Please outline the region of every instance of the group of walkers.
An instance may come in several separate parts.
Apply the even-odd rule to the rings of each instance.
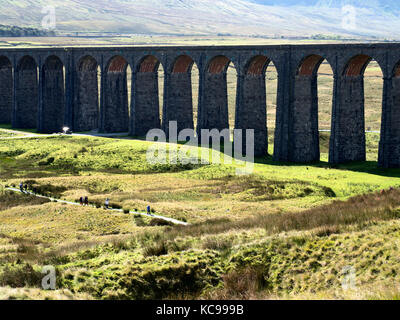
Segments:
[[[79,202],[81,206],[89,206],[89,200],[88,196],[84,196],[86,197],[80,197]],[[21,182],[19,186],[21,192],[24,193],[28,193],[28,185]],[[104,205],[106,209],[110,209],[110,199],[108,198],[106,198]],[[147,206],[147,214],[150,215],[151,215],[151,207],[149,206]],[[36,194],[36,188],[34,188],[33,191],[34,194]]]
[[[22,181],[19,186],[20,190],[22,193],[27,192],[28,192],[28,185],[26,184],[24,185]]]
[[[89,201],[87,196],[85,197],[80,197],[80,205],[83,206],[89,206]]]
[[[79,202],[81,206],[89,206],[89,200],[87,196],[83,197],[80,197]],[[105,201],[105,205],[104,203],[106,209],[109,209],[110,201],[108,197]]]
[[[28,186],[27,184],[23,184],[23,182],[21,182],[19,186],[19,188],[22,194],[23,193],[28,193]],[[37,194],[37,190],[36,187],[33,187],[33,189],[31,185],[32,193],[36,195]]]

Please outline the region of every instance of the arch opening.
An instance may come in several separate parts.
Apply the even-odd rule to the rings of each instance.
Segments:
[[[321,160],[327,161],[329,157],[332,117],[333,88],[334,84],[334,78],[333,71],[331,66],[327,60],[323,60],[318,69],[317,75],[318,79],[318,125],[320,145]]]
[[[350,60],[346,66],[344,72],[344,76],[363,76],[365,71],[365,70],[371,61],[372,59],[371,57],[366,55],[360,54],[350,59]]]
[[[214,57],[210,62],[207,69],[209,74],[218,74],[225,73],[227,70],[231,62],[232,61],[228,58],[224,56],[216,56],[218,57]]]
[[[43,83],[42,87],[43,93],[43,104],[40,116],[39,131],[46,133],[62,132],[62,128],[66,125],[65,120],[65,69],[63,64],[59,57],[53,55],[47,58],[43,67],[43,77],[42,79]]]
[[[13,128],[27,128],[32,129],[37,128],[38,102],[39,102],[38,85],[38,66],[35,60],[30,56],[25,56],[18,62],[16,73],[16,105],[13,114]]]
[[[364,102],[366,141],[366,161],[377,161],[379,153],[379,143],[381,135],[382,119],[382,108],[383,86],[383,73],[377,61],[372,58],[364,70]]]
[[[5,56],[0,56],[0,124],[10,124],[12,119],[12,115],[13,103],[12,101],[13,97],[13,70],[11,61]]]

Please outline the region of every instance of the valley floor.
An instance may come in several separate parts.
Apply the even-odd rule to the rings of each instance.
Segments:
[[[380,170],[376,163],[378,135],[370,133],[368,137],[368,162],[332,167],[326,162],[327,154],[322,154],[322,162],[309,165],[278,164],[269,158],[257,159],[253,175],[237,176],[235,171],[242,164],[150,164],[145,160],[149,142],[135,140],[84,136],[38,136],[21,139],[0,139],[0,298],[41,299],[227,299],[395,299],[399,298],[400,282],[400,170]],[[42,195],[74,202],[87,195],[92,207],[73,206],[30,195],[6,191],[8,187],[18,187],[21,182]],[[41,291],[42,269],[50,265],[56,268],[56,291]],[[161,220],[136,214],[145,210],[149,204],[155,214],[187,222],[188,226],[173,225]],[[106,198],[122,212],[111,212],[102,208]],[[324,133],[321,140],[321,151],[327,150],[328,136]],[[0,130],[0,138],[16,134]]]

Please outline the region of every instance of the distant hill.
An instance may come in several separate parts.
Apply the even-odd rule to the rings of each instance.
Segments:
[[[0,21],[5,24],[40,27],[44,15],[42,11],[45,6],[54,6],[56,10],[57,24],[57,31],[112,32],[158,34],[212,35],[220,34],[276,36],[311,36],[317,34],[351,37],[372,37],[400,39],[400,20],[396,13],[400,11],[400,2],[384,0],[313,0],[309,1],[301,0],[228,0],[112,0],[0,0]],[[356,29],[350,29],[342,24],[343,16],[341,7],[345,4],[357,6]]]
[[[0,37],[25,37],[46,36],[52,36],[56,35],[54,31],[48,31],[35,28],[23,27],[14,26],[2,25],[0,23]]]

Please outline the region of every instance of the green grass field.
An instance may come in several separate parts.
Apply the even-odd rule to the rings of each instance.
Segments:
[[[253,175],[237,176],[235,171],[242,164],[152,165],[146,162],[147,141],[63,136],[0,140],[0,297],[28,299],[181,299],[195,298],[216,299],[234,298],[245,299],[315,299],[319,298],[334,299],[396,299],[400,293],[393,284],[400,279],[398,243],[400,224],[400,170],[380,170],[376,163],[379,134],[367,134],[369,162],[345,165],[333,168],[326,163],[327,153],[322,154],[322,162],[311,165],[276,164],[269,158],[257,159]],[[157,214],[189,222],[191,226],[163,226],[153,219],[132,214],[115,213],[99,208],[75,207],[6,191],[5,186],[18,186],[21,181],[47,195],[74,201],[87,194],[91,202],[102,204],[107,196],[114,205],[125,209],[144,211],[149,203]],[[45,265],[54,265],[57,271],[57,291],[40,291],[41,270]],[[342,290],[343,270],[349,265],[356,271],[356,287],[349,291]],[[329,136],[322,134],[321,150],[326,153]]]

